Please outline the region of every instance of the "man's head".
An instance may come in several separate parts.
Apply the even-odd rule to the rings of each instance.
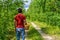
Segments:
[[[18,8],[18,13],[22,13],[22,9],[20,8]]]

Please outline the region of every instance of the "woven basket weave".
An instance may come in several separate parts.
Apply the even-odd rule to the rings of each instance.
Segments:
[[[27,22],[27,24],[25,24],[25,30],[29,30],[30,25],[31,24]]]

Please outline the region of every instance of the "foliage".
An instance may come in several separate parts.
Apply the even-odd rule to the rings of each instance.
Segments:
[[[49,25],[56,26],[57,29],[57,26],[60,30],[60,13],[59,15],[60,11],[60,1],[58,0],[32,0],[31,4],[27,12],[27,14],[26,14],[28,19],[34,21],[44,22],[48,24]],[[55,29],[51,30],[53,31]],[[54,27],[50,27],[52,28]],[[47,30],[48,30],[48,29],[47,28]]]
[[[35,0],[33,1],[32,2],[29,9],[28,10],[27,14],[26,14],[28,19],[30,19],[34,21],[39,20],[37,21],[42,21],[52,25],[55,25],[60,26],[59,23],[60,23],[59,19],[60,21],[60,15],[58,11],[59,11],[59,7],[58,3],[59,5],[58,1],[59,3],[60,1],[56,0],[45,0],[45,3],[44,0],[39,0],[41,1],[37,0]],[[45,5],[44,7],[42,6]]]
[[[22,0],[0,0],[0,40],[10,40],[12,38],[8,39],[8,38],[10,34],[9,33],[10,30],[14,30],[14,17],[17,13],[17,9],[18,7],[22,7],[23,9],[23,4]]]

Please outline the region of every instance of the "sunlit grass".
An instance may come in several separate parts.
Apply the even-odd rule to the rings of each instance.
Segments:
[[[58,30],[60,30],[58,26],[54,26],[47,24],[43,22],[41,22],[35,21],[35,24],[39,26],[43,32],[47,33],[45,34],[54,35],[60,35],[60,31]]]

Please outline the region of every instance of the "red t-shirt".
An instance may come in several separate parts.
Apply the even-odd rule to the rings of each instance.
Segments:
[[[22,21],[26,19],[26,17],[21,13],[17,14],[15,17],[15,21],[16,19],[17,24],[16,28],[24,28],[24,21]]]

